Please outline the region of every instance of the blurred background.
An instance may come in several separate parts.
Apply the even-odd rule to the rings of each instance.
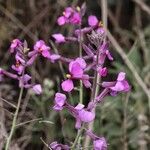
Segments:
[[[97,135],[106,137],[109,145],[109,150],[150,150],[150,74],[150,0],[107,0],[108,6],[107,12],[108,14],[108,29],[112,34],[114,38],[110,37],[112,44],[110,44],[110,49],[115,59],[112,65],[108,63],[110,79],[115,76],[117,72],[124,71],[127,73],[127,77],[132,87],[130,92],[127,94],[120,94],[116,97],[107,97],[104,103],[99,106],[96,111],[97,111],[96,121],[94,125],[94,130]],[[13,137],[11,148],[13,150],[46,150],[40,138],[42,137],[46,143],[50,143],[55,140],[64,143],[69,143],[75,139],[76,131],[74,128],[74,119],[67,113],[65,111],[58,113],[52,110],[54,93],[59,90],[59,85],[63,78],[61,74],[57,63],[53,64],[39,57],[33,67],[28,70],[32,75],[34,80],[42,84],[44,93],[40,96],[36,96],[27,91],[24,94],[17,123],[19,124]],[[42,39],[48,43],[53,33],[57,33],[59,32],[65,35],[72,35],[73,33],[74,27],[68,25],[64,27],[59,27],[56,22],[58,15],[59,17],[66,6],[81,6],[82,2],[86,2],[87,8],[84,20],[84,26],[87,26],[87,17],[90,15],[95,15],[101,20],[101,0],[16,0],[0,0],[0,67],[10,71],[10,67],[14,60],[8,50],[12,39],[17,38],[27,41],[31,50],[36,40]],[[9,105],[5,100],[17,105],[17,101],[19,92],[18,83],[7,78],[0,83],[0,150],[2,149],[11,126],[13,116],[15,109]],[[69,57],[73,57],[78,55],[77,45],[67,44],[55,45],[63,56]],[[89,99],[89,90],[84,90],[84,103],[87,103]],[[78,93],[74,93],[72,98],[74,103],[78,103]],[[113,42],[115,38],[117,42]],[[118,43],[120,46],[118,49]]]

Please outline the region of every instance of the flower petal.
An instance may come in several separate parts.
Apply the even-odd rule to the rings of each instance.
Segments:
[[[67,92],[71,92],[73,90],[74,86],[72,80],[68,79],[68,80],[63,81],[61,85],[62,89]]]
[[[93,27],[97,25],[98,24],[98,20],[96,16],[92,15],[88,17],[88,22],[89,26]]]

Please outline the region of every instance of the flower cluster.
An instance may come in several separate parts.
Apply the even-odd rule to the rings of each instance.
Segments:
[[[74,25],[75,29],[72,37],[66,37],[60,33],[53,34],[52,36],[57,44],[61,43],[66,44],[68,41],[73,43],[78,42],[80,46],[80,50],[83,50],[82,55],[75,58],[66,58],[58,54],[53,53],[51,47],[49,46],[42,40],[37,41],[34,46],[31,52],[28,47],[26,42],[22,42],[18,39],[13,40],[10,47],[10,53],[15,56],[15,64],[13,64],[11,68],[13,69],[15,73],[11,73],[7,71],[0,68],[0,81],[2,81],[4,76],[14,79],[19,81],[19,87],[23,87],[28,89],[32,89],[36,94],[41,94],[42,90],[41,85],[37,84],[31,83],[31,76],[26,73],[26,68],[33,64],[37,57],[41,56],[53,63],[56,61],[62,61],[68,67],[66,77],[61,84],[61,90],[55,94],[53,110],[60,111],[66,109],[76,122],[74,127],[78,130],[84,129],[87,133],[85,135],[90,137],[93,142],[93,146],[94,150],[107,150],[107,144],[105,138],[96,136],[93,132],[85,128],[84,125],[94,121],[96,115],[94,111],[98,105],[102,102],[107,95],[114,96],[121,92],[127,92],[131,89],[125,76],[127,75],[123,72],[120,72],[115,80],[111,81],[104,81],[103,77],[105,77],[109,75],[108,69],[105,65],[105,61],[113,61],[114,59],[111,54],[109,50],[109,45],[106,39],[106,34],[102,22],[97,19],[97,17],[92,15],[88,17],[88,26],[82,28],[82,18],[85,12],[85,4],[81,8],[79,7],[76,8],[68,7],[64,10],[63,15],[58,18],[57,21],[58,25],[62,26],[66,24]],[[80,91],[87,89],[91,90],[91,95],[93,95],[90,100],[87,101],[85,106],[79,99],[78,105],[73,106],[70,101],[68,97],[68,93],[70,93],[76,89]],[[71,148],[67,145],[60,144],[55,141],[50,144],[49,147],[54,150],[68,150]],[[101,86],[101,91],[97,93],[98,86]],[[102,82],[98,83],[98,78],[102,78]],[[79,86],[84,89],[79,90]],[[76,145],[73,144],[75,148],[76,150]]]
[[[66,37],[60,33],[54,34],[52,36],[57,44],[63,43],[64,44],[69,41],[73,43],[73,42],[77,41],[83,50],[83,55],[67,61],[68,71],[66,74],[66,78],[62,81],[61,86],[62,92],[58,92],[55,94],[54,103],[53,109],[56,111],[60,111],[66,109],[74,118],[76,122],[74,127],[78,130],[83,128],[85,124],[89,124],[90,122],[94,121],[96,115],[94,111],[98,104],[102,102],[107,95],[116,96],[120,92],[129,92],[130,88],[124,72],[120,72],[116,80],[112,81],[103,81],[103,77],[106,77],[109,73],[107,68],[105,65],[106,60],[110,61],[114,60],[109,50],[109,45],[106,39],[106,34],[102,22],[97,19],[97,17],[92,15],[88,17],[88,26],[81,28],[83,15],[82,14],[84,7],[78,8],[78,11],[71,7],[67,7],[63,13],[57,20],[58,25],[62,26],[66,24],[79,25],[77,29],[76,28],[72,37]],[[75,107],[70,102],[67,94],[78,88],[75,83],[79,83],[79,81],[84,85],[85,89],[87,88],[91,89],[91,93],[95,92],[95,87],[96,89],[100,85],[102,90],[98,94],[88,101],[87,106],[79,102]],[[105,138],[96,136],[92,131],[86,129],[86,135],[90,137],[93,142],[93,146],[94,150],[107,150],[107,144]],[[50,143],[50,148],[54,150],[63,149],[67,150],[70,149],[68,145],[59,144],[56,142]],[[102,77],[102,83],[95,82],[98,77]],[[88,43],[82,39],[88,38]],[[91,76],[91,71],[93,73]],[[72,148],[76,148],[76,146]]]
[[[33,51],[29,51],[29,49],[26,42],[22,42],[18,39],[14,39],[11,44],[10,47],[10,52],[15,58],[15,64],[11,64],[13,65],[11,67],[13,71],[14,69],[14,73],[12,73],[0,68],[0,81],[2,81],[4,76],[6,76],[8,77],[19,81],[19,87],[23,87],[27,89],[30,89],[37,94],[41,94],[42,92],[42,88],[40,84],[37,84],[31,83],[31,77],[30,75],[26,73],[26,68],[31,66],[34,62],[36,58],[40,55],[49,60],[52,62],[54,62],[59,59],[60,59],[60,56],[56,54],[51,53],[51,49],[50,47],[46,45],[46,43],[42,40],[37,41],[34,46]]]

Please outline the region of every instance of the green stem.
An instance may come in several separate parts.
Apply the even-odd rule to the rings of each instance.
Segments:
[[[79,128],[77,135],[71,148],[71,150],[75,150],[75,147],[78,142],[79,139],[81,135],[84,128],[84,126],[83,124],[80,130]]]
[[[6,143],[5,150],[8,150],[10,145],[11,140],[16,127],[16,123],[19,110],[20,106],[23,93],[23,91],[24,87],[21,87],[19,96],[18,101],[17,107],[15,112],[12,124],[11,130],[8,138],[7,139]]]
[[[82,57],[82,38],[81,27],[81,23],[80,25],[80,33],[79,46],[79,57]],[[79,97],[81,105],[83,102],[83,84],[81,79],[80,81],[80,97]]]

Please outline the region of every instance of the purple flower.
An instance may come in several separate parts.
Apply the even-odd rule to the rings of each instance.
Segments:
[[[50,51],[49,53],[50,48],[51,47],[47,46],[43,40],[39,40],[39,42],[38,40],[34,46],[34,51],[41,54],[43,57],[49,58],[50,56]]]
[[[107,150],[107,143],[104,137],[99,137],[93,133],[91,132],[93,131],[87,130],[86,133],[93,141],[94,150]]]
[[[88,22],[89,26],[93,27],[98,25],[98,20],[96,16],[95,16],[92,15],[88,17]]]
[[[58,18],[57,21],[58,25],[62,26],[63,25],[67,23],[74,24],[80,24],[81,22],[81,17],[79,12],[74,9],[70,7],[67,7],[63,13],[63,15]]]
[[[75,127],[78,129],[81,127],[82,122],[87,123],[88,123],[94,120],[95,116],[95,113],[91,111],[85,109],[83,104],[80,104],[80,103],[75,107],[72,106],[67,103],[66,102],[66,107],[71,114],[75,117],[76,121]]]
[[[63,90],[67,92],[73,91],[71,90],[74,88],[73,79],[78,79],[82,80],[84,85],[86,86],[84,87],[90,87],[91,85],[89,81],[89,76],[84,74],[84,70],[86,67],[86,61],[85,63],[84,59],[80,58],[78,58],[75,60],[70,62],[69,65],[69,73],[71,73],[66,75],[68,79],[64,81],[63,81],[61,85]]]
[[[126,79],[125,81],[125,75],[127,75],[123,72],[121,72],[118,74],[117,81],[109,82],[104,82],[102,83],[102,87],[107,88],[109,88],[111,90],[111,94],[114,95],[116,95],[117,92],[128,92],[130,89],[130,87],[127,81]]]
[[[74,12],[73,16],[71,17],[70,22],[72,24],[80,24],[81,22],[81,17],[79,13],[78,12]]]
[[[70,149],[68,145],[59,144],[57,141],[55,141],[51,143],[49,147],[53,150],[69,150]]]
[[[13,53],[14,53],[15,49],[22,45],[22,42],[18,39],[14,39],[11,43],[10,48],[10,52]]]
[[[15,65],[13,65],[11,66],[13,70],[14,70],[20,75],[21,75],[24,69],[24,67],[19,60],[17,60]]]
[[[127,81],[126,79],[125,81],[125,73],[124,72],[120,72],[118,75],[116,83],[113,87],[110,87],[111,90],[117,92],[123,91],[124,92],[128,92],[130,89],[130,87]]]
[[[61,110],[62,110],[66,100],[66,95],[65,95],[61,93],[56,93],[55,96],[55,104],[53,108],[53,109],[58,111]]]
[[[65,42],[65,38],[62,34],[58,33],[59,34],[53,34],[52,36],[56,41],[56,43],[64,43]]]

